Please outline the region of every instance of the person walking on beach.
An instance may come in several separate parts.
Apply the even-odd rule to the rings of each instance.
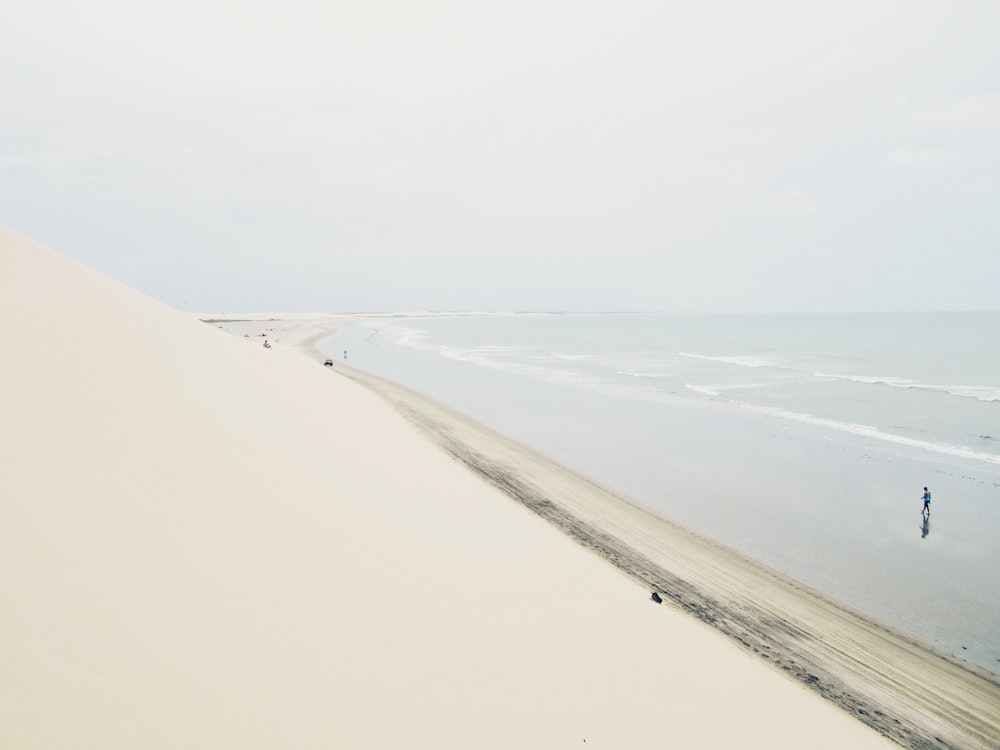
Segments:
[[[924,486],[924,491],[922,496],[923,502],[923,507],[922,512],[925,516],[929,516],[930,512],[931,494],[928,488]]]

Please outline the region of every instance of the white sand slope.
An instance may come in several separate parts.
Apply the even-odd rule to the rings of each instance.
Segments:
[[[397,748],[886,747],[889,742],[688,616],[649,601],[647,592],[449,458],[370,391],[290,351],[267,350],[184,316],[0,229],[0,312],[5,322],[0,364],[3,389],[0,437],[0,748]]]

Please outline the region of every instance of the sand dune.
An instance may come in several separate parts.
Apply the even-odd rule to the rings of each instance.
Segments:
[[[14,748],[582,747],[887,747],[890,742],[676,607],[653,605],[646,589],[455,461],[371,390],[283,347],[269,350],[178,313],[8,232],[0,229],[0,312],[7,323],[0,358],[4,397],[0,444],[3,521],[0,525],[0,746]]]

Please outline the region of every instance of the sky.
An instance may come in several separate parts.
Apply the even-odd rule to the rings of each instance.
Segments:
[[[518,0],[466,2],[183,0],[148,5],[130,0],[0,0],[0,223],[183,311],[646,310],[764,311],[967,310],[1000,309],[1000,5],[988,2],[689,2]]]

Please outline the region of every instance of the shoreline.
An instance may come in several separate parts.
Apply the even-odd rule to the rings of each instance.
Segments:
[[[823,397],[824,386],[813,382],[806,401],[799,386],[784,387],[778,370],[709,365],[711,372],[662,348],[669,340],[690,351],[741,350],[712,336],[700,343],[683,339],[699,330],[700,320],[650,316],[642,326],[620,325],[609,317],[481,322],[475,316],[443,323],[430,319],[384,324],[349,317],[337,334],[319,345],[329,355],[351,348],[353,365],[422,392],[689,529],[732,548],[899,631],[912,634],[962,663],[972,663],[1000,677],[1000,557],[1000,507],[995,504],[997,474],[989,465],[963,461],[748,410],[746,403],[768,401],[828,415],[839,413],[856,421],[903,426],[963,404],[952,396],[865,384],[847,404],[839,382]],[[759,378],[773,385],[705,399],[685,386],[690,382],[760,383]],[[979,403],[970,414],[954,412],[953,420],[980,435],[976,425],[989,420],[990,404]],[[925,484],[935,491],[935,514],[927,525],[919,512],[919,493]],[[807,319],[791,316],[797,322],[775,331],[776,345],[800,324],[822,339]],[[721,325],[722,329],[747,325],[747,318],[738,316]],[[744,344],[761,356],[759,336]],[[634,377],[646,368],[659,374],[652,378]],[[648,329],[650,348],[635,335]],[[809,347],[796,354],[785,353],[791,366]],[[937,433],[945,427],[933,419],[927,428]],[[565,352],[585,358],[563,360]],[[760,324],[748,324],[764,337]]]
[[[374,391],[453,459],[640,584],[701,621],[894,742],[909,748],[991,748],[1000,745],[1000,679],[983,668],[959,661],[915,637],[897,631],[746,556],[676,524],[415,390],[335,361],[332,370]],[[334,331],[315,331],[291,345],[321,364],[327,357],[317,346]]]

